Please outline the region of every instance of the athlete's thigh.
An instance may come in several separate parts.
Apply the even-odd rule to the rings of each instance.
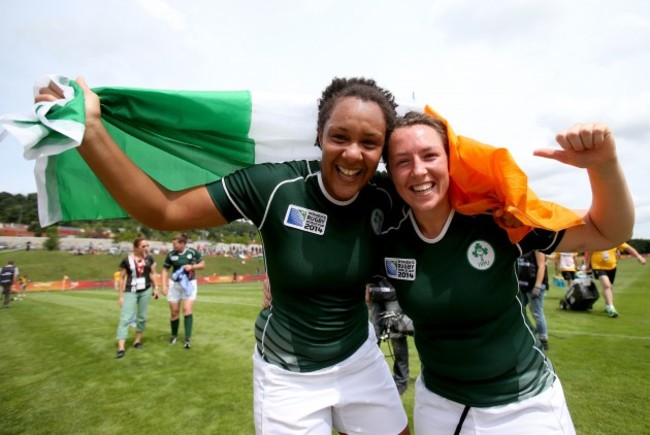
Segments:
[[[407,426],[408,420],[390,369],[371,335],[361,348],[350,357],[338,365],[336,384],[340,398],[333,410],[333,423],[336,430],[350,435],[359,434],[395,435],[399,433]]]
[[[167,299],[170,304],[173,303],[177,304],[181,301],[182,297],[182,288],[178,283],[174,282],[170,282],[168,289]]]
[[[488,435],[518,435],[522,432],[522,428],[526,428],[526,433],[561,434],[576,434],[566,403],[560,382],[556,379],[555,383],[545,391],[538,395],[522,401],[504,405],[484,408],[470,407],[462,424],[459,434]],[[453,433],[461,421],[464,405],[446,399],[426,389],[419,377],[416,383],[416,393],[414,417],[415,433],[419,435],[432,435],[442,433]]]
[[[321,371],[309,373],[298,373],[285,370],[264,361],[255,348],[253,357],[254,367],[254,417],[256,434],[292,434],[301,433],[319,435],[332,435],[332,407],[337,397],[336,390],[332,387],[335,383],[335,374]]]

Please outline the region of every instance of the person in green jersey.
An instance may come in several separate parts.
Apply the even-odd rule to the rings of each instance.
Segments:
[[[170,191],[149,178],[118,147],[102,125],[98,98],[88,87],[83,79],[78,79],[86,102],[86,133],[78,151],[118,203],[132,216],[149,227],[164,230],[213,227],[241,218],[248,218],[259,228],[264,246],[268,277],[273,294],[272,307],[261,311],[255,324],[254,375],[254,420],[257,434],[331,434],[333,429],[343,433],[389,435],[409,433],[406,415],[385,358],[377,346],[365,303],[365,284],[371,279],[383,218],[391,207],[389,194],[371,183],[396,116],[394,96],[368,78],[335,78],[319,98],[316,143],[323,152],[320,160],[257,165],[236,172],[214,183],[177,192]],[[36,97],[36,101],[51,101],[60,97],[56,89],[46,88]]]
[[[188,236],[185,232],[174,236],[172,240],[172,250],[167,255],[163,264],[162,277],[161,276],[163,294],[167,296],[170,309],[170,315],[171,337],[168,344],[174,345],[177,341],[180,319],[180,311],[182,306],[184,329],[184,348],[190,350],[193,324],[193,306],[197,296],[198,289],[196,271],[205,268],[205,262],[201,253],[193,248],[187,246]]]
[[[447,128],[440,120],[420,113],[410,113],[398,120],[385,150],[388,170],[399,195],[407,204],[398,220],[382,234],[384,272],[396,289],[400,306],[413,321],[415,343],[422,365],[421,375],[416,381],[414,428],[418,435],[449,433],[478,434],[552,433],[575,433],[560,383],[534,332],[517,295],[516,259],[523,253],[536,249],[544,252],[601,249],[618,244],[630,237],[634,219],[633,203],[617,158],[614,136],[604,124],[579,124],[556,136],[561,149],[536,150],[535,155],[557,160],[569,165],[587,169],[593,196],[591,208],[584,215],[585,224],[558,232],[533,229],[517,244],[511,243],[505,230],[498,226],[490,215],[466,216],[452,210],[448,194],[449,172]]]

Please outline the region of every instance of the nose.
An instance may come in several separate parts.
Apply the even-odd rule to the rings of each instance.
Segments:
[[[414,160],[413,165],[413,174],[416,175],[425,175],[427,172],[424,162],[419,158],[417,156]]]
[[[345,149],[344,153],[344,157],[350,160],[361,160],[362,156],[361,148],[358,142],[351,142]]]

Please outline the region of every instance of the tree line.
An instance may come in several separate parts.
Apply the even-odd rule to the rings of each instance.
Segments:
[[[131,241],[139,235],[155,240],[170,240],[175,233],[153,230],[130,218],[108,220],[90,221],[61,222],[60,225],[82,228],[86,237],[97,238],[105,238],[110,237],[117,242],[122,241]],[[36,236],[53,237],[56,227],[43,228],[39,225],[36,193],[31,193],[27,195],[0,192],[0,223],[10,223],[27,225],[28,231],[33,232]],[[207,240],[213,242],[250,244],[251,243],[261,243],[256,227],[247,221],[236,221],[224,226],[187,231],[192,240]]]

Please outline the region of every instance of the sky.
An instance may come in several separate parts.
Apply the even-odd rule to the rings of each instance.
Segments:
[[[494,145],[507,147],[529,177],[529,183],[539,197],[578,209],[589,208],[591,198],[587,172],[532,155],[534,148],[555,147],[555,135],[577,122],[606,122],[613,130],[618,146],[618,154],[637,208],[634,238],[650,238],[650,191],[647,187],[650,158],[650,3],[643,0],[569,2],[561,0],[411,0],[402,2],[378,0],[238,0],[114,0],[109,2],[25,0],[0,4],[0,114],[23,113],[31,108],[34,81],[42,75],[55,73],[71,77],[84,76],[90,86],[127,86],[166,89],[199,90],[251,89],[266,92],[314,95],[314,101],[333,77],[365,76],[374,79],[404,102],[430,105],[448,119],[457,133]],[[32,162],[22,158],[22,147],[12,137],[0,143],[0,191],[26,194],[36,191]]]

